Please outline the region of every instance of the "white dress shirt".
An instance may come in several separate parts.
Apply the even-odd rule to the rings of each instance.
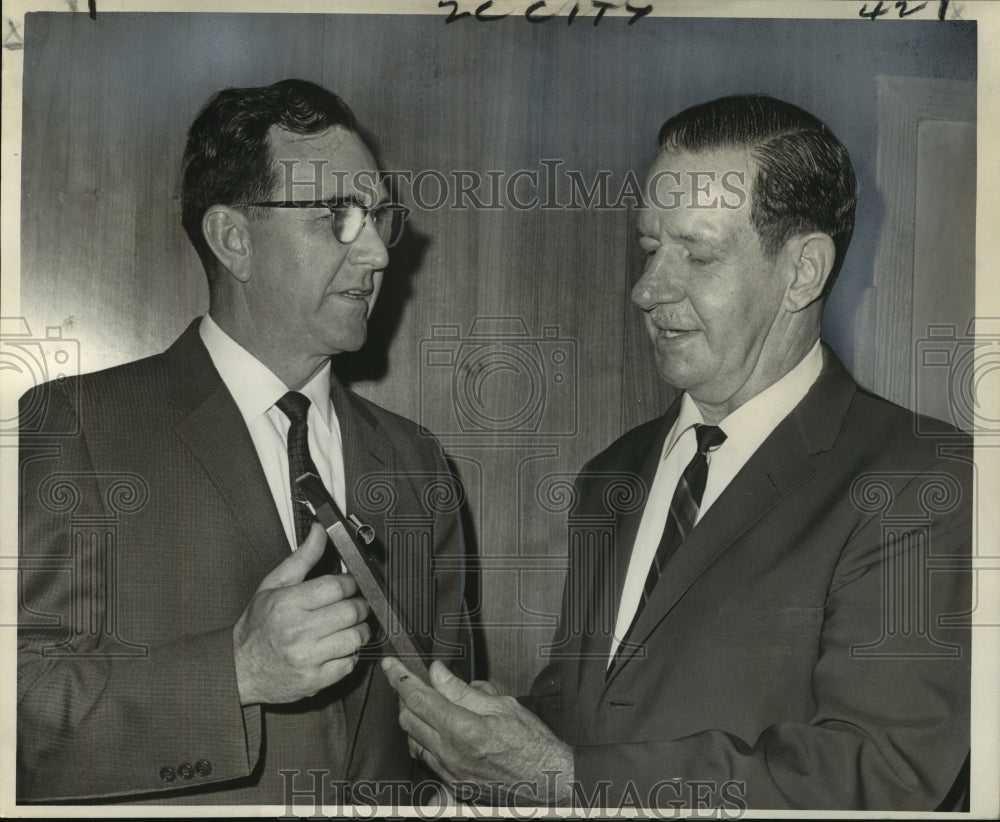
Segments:
[[[275,404],[289,389],[273,372],[229,336],[206,313],[199,327],[200,335],[216,368],[245,420],[292,550],[297,548],[287,452],[287,438],[290,422]],[[342,512],[346,512],[346,488],[340,426],[330,398],[330,368],[324,365],[299,391],[311,401],[307,418],[309,451],[321,478]]]
[[[783,377],[736,409],[718,424],[726,435],[724,443],[708,454],[709,467],[705,489],[695,524],[699,521],[763,442],[804,397],[819,375],[823,364],[822,350],[818,339],[805,357]],[[651,485],[630,558],[609,656],[609,665],[638,608],[646,578],[662,534],[670,504],[678,481],[698,448],[693,426],[704,423],[701,412],[687,393],[682,396],[679,414],[665,440],[661,459]]]

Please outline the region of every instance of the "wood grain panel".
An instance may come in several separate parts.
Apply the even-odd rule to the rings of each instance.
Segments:
[[[80,340],[84,371],[161,351],[208,303],[203,274],[179,222],[179,165],[187,127],[208,95],[225,86],[259,85],[294,76],[322,83],[344,97],[367,128],[383,169],[442,172],[543,172],[542,160],[559,161],[589,182],[607,172],[614,195],[630,169],[641,177],[654,155],[656,130],[666,117],[688,105],[733,92],[761,91],[798,102],[831,122],[854,156],[864,191],[855,242],[826,334],[851,355],[855,306],[868,282],[880,222],[873,167],[876,74],[974,78],[970,27],[875,26],[828,22],[643,19],[633,26],[612,18],[531,25],[516,17],[496,23],[443,23],[443,16],[117,14],[31,14],[26,25],[22,225],[22,311],[38,334],[49,324]],[[523,693],[544,661],[538,651],[549,640],[561,592],[566,541],[566,513],[544,502],[545,483],[573,472],[626,429],[662,412],[675,393],[658,378],[637,312],[627,299],[639,267],[628,209],[422,209],[403,185],[401,195],[415,209],[411,226],[391,261],[364,351],[336,363],[358,392],[437,431],[468,490],[467,534],[478,559],[472,590],[488,672],[511,692]],[[543,391],[539,424],[506,430],[462,429],[457,418],[464,381],[426,358],[432,349],[510,354],[515,338],[470,338],[475,318],[517,319],[526,328],[539,381],[533,390],[527,371],[498,371],[484,386],[494,417]],[[569,360],[551,360],[558,348]]]
[[[886,221],[875,264],[873,288],[868,297],[873,301],[874,329],[878,344],[872,345],[859,361],[859,378],[872,389],[902,405],[913,403],[913,340],[926,334],[914,328],[915,292],[915,259],[917,222],[918,140],[920,124],[926,121],[975,122],[975,84],[971,82],[928,78],[880,76],[876,80],[881,107],[879,122],[877,183],[886,201]],[[962,271],[948,271],[949,276],[974,276],[974,264],[968,257],[972,249],[955,249],[953,256],[967,261]],[[941,239],[949,243],[961,243],[965,238],[958,232],[945,232]],[[938,217],[939,224],[963,216],[944,209]],[[960,204],[966,209],[974,205],[974,188]],[[962,312],[970,319],[975,309],[971,298]],[[973,289],[960,287],[960,292],[972,297]],[[942,316],[940,322],[954,322],[954,316]],[[968,158],[955,157],[956,164],[963,160],[966,169]],[[926,311],[920,320],[926,328]],[[941,155],[934,162],[946,162]],[[941,411],[944,402],[934,410]]]

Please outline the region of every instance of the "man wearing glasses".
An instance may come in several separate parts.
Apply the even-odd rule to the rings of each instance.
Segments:
[[[189,131],[184,160],[182,222],[209,276],[210,308],[164,354],[78,379],[76,384],[40,386],[22,400],[46,403],[46,429],[77,432],[42,457],[23,455],[17,783],[19,801],[122,799],[196,803],[283,804],[293,800],[351,803],[363,782],[365,800],[404,801],[417,775],[396,721],[396,697],[382,676],[371,676],[379,642],[368,625],[369,608],[305,506],[295,498],[293,479],[308,470],[318,474],[342,511],[360,516],[385,540],[385,515],[431,517],[430,545],[381,554],[389,584],[426,653],[451,660],[460,675],[467,664],[460,572],[433,573],[434,562],[451,557],[460,568],[461,532],[455,514],[424,510],[426,483],[452,482],[436,444],[411,423],[348,392],[331,374],[330,357],[362,347],[391,247],[399,240],[408,211],[387,199],[373,156],[360,137],[352,113],[338,97],[311,83],[290,79],[264,88],[225,89],[208,101]],[[104,562],[74,545],[81,521],[117,514],[116,545]],[[75,552],[100,572],[71,574],[35,559]],[[391,483],[395,508],[381,511],[365,491],[369,478]],[[123,479],[133,491],[131,505],[115,497]],[[69,493],[77,503],[71,512],[58,502]]]

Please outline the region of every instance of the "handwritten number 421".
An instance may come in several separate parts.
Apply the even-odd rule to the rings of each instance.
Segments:
[[[923,2],[910,8],[907,0],[898,0],[889,6],[885,5],[884,0],[878,0],[870,11],[866,2],[859,11],[859,16],[874,20],[890,13],[891,8],[898,9],[898,18],[905,18],[924,9],[929,3]],[[949,0],[938,0],[938,18],[944,21],[948,8]]]

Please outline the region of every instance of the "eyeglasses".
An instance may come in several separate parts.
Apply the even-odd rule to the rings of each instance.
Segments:
[[[387,248],[395,246],[402,237],[406,221],[409,217],[411,212],[409,208],[398,203],[384,202],[370,208],[363,205],[352,198],[337,198],[325,201],[272,201],[244,203],[238,205],[251,207],[272,208],[326,208],[331,212],[334,237],[342,244],[350,244],[356,241],[364,228],[366,218],[370,219],[378,235]]]

